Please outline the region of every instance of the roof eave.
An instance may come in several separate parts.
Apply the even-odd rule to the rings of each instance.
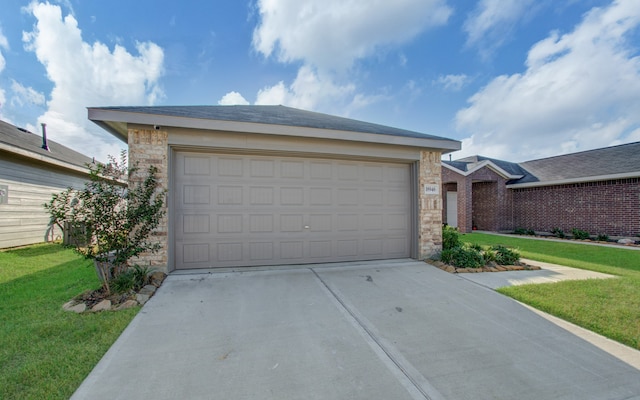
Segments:
[[[378,143],[437,149],[445,153],[461,150],[461,142],[443,138],[419,138],[391,135],[306,127],[248,122],[205,119],[160,115],[93,108],[88,108],[89,119],[113,135],[126,142],[128,137],[127,124],[133,124],[166,127],[175,127],[207,130],[292,136]]]
[[[90,172],[88,168],[79,166],[61,161],[54,158],[45,156],[28,150],[14,147],[5,143],[0,143],[0,151],[4,151],[15,155],[44,163],[79,173],[88,175]]]
[[[504,178],[508,180],[520,179],[525,175],[516,175],[510,174],[506,171],[498,166],[494,163],[489,160],[484,160],[477,164],[475,167],[468,171],[463,171],[450,165],[446,163],[442,163],[445,167],[463,176],[468,176],[484,167],[490,168]]]
[[[640,171],[635,171],[631,172],[614,174],[594,176],[566,179],[560,180],[544,181],[524,183],[518,183],[506,185],[506,187],[511,189],[526,188],[548,186],[554,186],[568,184],[593,182],[610,180],[634,178],[640,177]]]

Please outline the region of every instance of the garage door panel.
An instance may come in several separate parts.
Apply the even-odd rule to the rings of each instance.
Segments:
[[[174,190],[175,246],[174,250],[176,269],[286,264],[409,257],[410,251],[410,227],[409,166],[405,164],[353,161],[177,152],[174,172]]]
[[[218,185],[217,188],[217,194],[218,206],[231,205],[243,205],[243,186],[226,186]]]
[[[184,173],[186,176],[191,175],[210,175],[210,163],[211,159],[209,157],[197,155],[184,156]]]
[[[196,234],[210,233],[210,216],[207,214],[186,214],[182,216],[182,228],[184,233],[187,234],[191,233]]]

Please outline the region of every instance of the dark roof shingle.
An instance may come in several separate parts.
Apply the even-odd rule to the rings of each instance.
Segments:
[[[436,139],[457,142],[451,139],[362,121],[278,105],[234,105],[232,106],[149,106],[93,107],[89,109],[109,110],[127,112],[200,119],[255,123],[302,127],[333,130],[347,131],[427,139]]]
[[[536,178],[535,180],[520,180],[516,183],[559,181],[573,179],[579,179],[600,176],[604,176],[640,172],[640,142],[626,144],[546,158],[528,161],[518,164]]]
[[[64,163],[79,167],[86,167],[86,164],[91,163],[92,159],[52,140],[47,140],[49,150],[42,149],[42,136],[38,135],[17,127],[4,121],[0,121],[0,142],[15,148],[24,150],[57,160]]]

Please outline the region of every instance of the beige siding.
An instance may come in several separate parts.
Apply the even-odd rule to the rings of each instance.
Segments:
[[[8,200],[6,204],[0,204],[0,248],[5,248],[43,242],[62,238],[62,233],[57,229],[52,229],[49,225],[49,216],[42,205],[50,200],[53,193],[58,193],[69,187],[81,188],[87,177],[73,171],[69,172],[40,163],[35,164],[24,159],[15,158],[3,153],[0,159],[0,185],[8,186]]]

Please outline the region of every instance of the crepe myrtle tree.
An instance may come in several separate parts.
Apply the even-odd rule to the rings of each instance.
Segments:
[[[52,195],[52,199],[44,205],[51,217],[51,223],[61,226],[66,225],[71,227],[72,238],[78,252],[88,259],[94,260],[95,266],[107,294],[111,293],[111,281],[127,270],[129,260],[145,252],[156,252],[160,247],[160,243],[152,241],[152,235],[164,216],[164,197],[166,191],[161,189],[157,177],[157,167],[151,166],[143,174],[136,165],[127,166],[127,151],[122,151],[119,160],[110,155],[108,164],[87,164],[90,171],[89,179],[82,190],[70,188],[60,193]]]

